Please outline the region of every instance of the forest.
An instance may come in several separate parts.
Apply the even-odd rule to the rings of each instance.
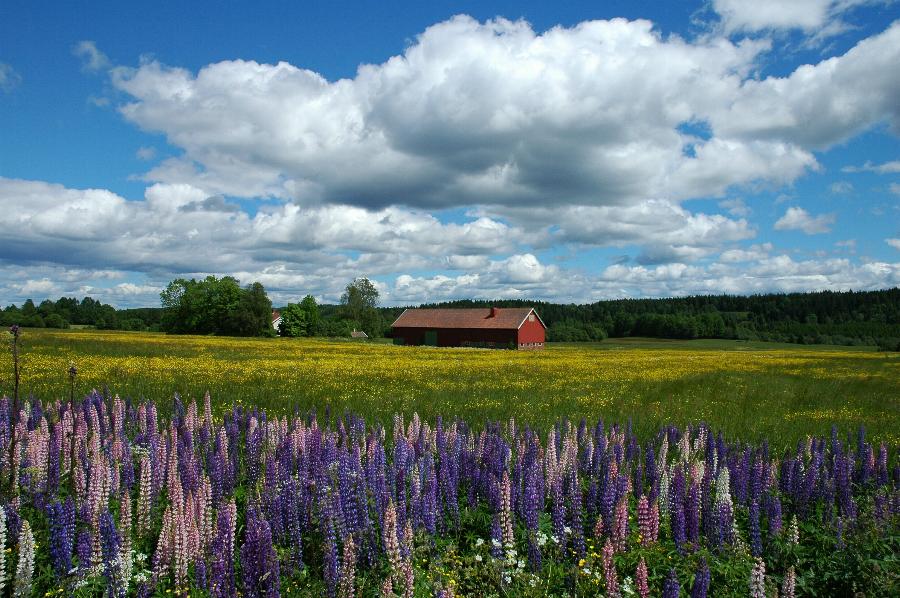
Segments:
[[[585,304],[567,304],[522,300],[462,300],[422,305],[421,307],[443,307],[534,306],[548,327],[548,340],[558,342],[599,341],[606,338],[634,336],[679,339],[710,338],[770,341],[803,344],[874,345],[889,350],[900,349],[900,287],[884,290],[770,294],[745,296],[723,295],[652,299],[618,299]],[[181,331],[166,319],[166,310],[157,307],[118,309],[89,297],[81,299],[63,297],[56,301],[46,300],[37,305],[30,299],[20,306],[10,305],[0,312],[0,325],[65,328],[71,325],[124,330]],[[357,324],[372,337],[389,337],[391,324],[405,307],[368,307],[362,316],[346,305],[320,304],[316,325],[303,328],[305,336],[345,336]],[[228,329],[208,325],[201,332],[222,332]]]

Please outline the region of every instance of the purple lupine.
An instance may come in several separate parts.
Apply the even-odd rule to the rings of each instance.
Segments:
[[[750,545],[752,556],[759,557],[762,553],[762,545],[760,521],[760,507],[758,501],[754,500],[750,503],[749,512],[749,523]]]
[[[67,497],[65,502],[55,501],[48,506],[48,517],[50,532],[50,559],[57,576],[61,578],[67,575],[72,566],[72,555],[75,532],[75,509],[72,497]]]
[[[700,491],[699,484],[695,482],[691,484],[686,498],[685,505],[685,533],[687,541],[695,546],[699,543],[700,521],[701,516]]]
[[[557,475],[552,484],[552,516],[553,532],[559,542],[560,549],[564,551],[566,540],[566,536],[564,531],[565,525],[566,511],[564,501],[562,475]]]
[[[671,518],[671,530],[676,547],[680,554],[684,554],[686,546],[685,519],[685,512],[683,503],[678,502],[675,506]]]
[[[90,530],[83,530],[77,533],[76,547],[75,552],[79,562],[78,563],[79,569],[85,570],[92,566],[91,560],[93,540]]]
[[[276,598],[280,596],[279,588],[280,582],[279,561],[272,542],[271,530],[268,523],[254,507],[250,507],[248,511],[244,545],[241,548],[241,555],[242,575],[244,583],[244,595],[250,598]]]
[[[107,509],[100,517],[100,535],[104,576],[107,581],[107,595],[111,598],[124,598],[127,592],[127,586],[126,581],[122,579],[120,556],[120,539],[111,514]]]
[[[678,598],[680,593],[680,586],[675,569],[670,569],[669,575],[665,579],[663,586],[662,598]]]
[[[691,591],[691,598],[706,598],[708,593],[710,582],[710,570],[706,561],[706,559],[701,557]]]
[[[330,521],[325,522],[324,545],[323,574],[329,598],[333,598],[337,595],[338,587],[340,580],[340,564],[338,558],[338,554],[337,541],[334,526]]]
[[[570,472],[568,485],[570,502],[570,523],[572,538],[573,549],[578,557],[583,557],[585,553],[584,526],[582,510],[582,496],[581,489],[577,473],[577,469],[573,467]]]
[[[213,541],[211,550],[212,558],[210,577],[210,593],[215,598],[224,598],[236,595],[234,573],[234,552],[236,516],[236,510],[234,502],[230,501],[219,508],[218,514],[216,535]]]
[[[783,524],[782,521],[782,504],[778,494],[771,496],[767,502],[768,531],[771,538],[778,536],[781,532]]]

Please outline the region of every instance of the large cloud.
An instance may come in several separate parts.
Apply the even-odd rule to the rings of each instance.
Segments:
[[[755,60],[768,43],[708,38],[688,42],[676,36],[663,37],[646,21],[595,21],[536,34],[527,23],[499,19],[483,23],[461,16],[428,28],[403,54],[381,64],[361,66],[355,78],[329,82],[319,74],[285,63],[270,65],[233,60],[209,65],[195,73],[154,62],[113,70],[113,84],[131,98],[120,108],[125,117],[148,131],[161,132],[185,154],[162,164],[147,175],[149,179],[170,182],[191,181],[214,192],[242,196],[270,196],[378,207],[397,204],[430,208],[476,204],[544,204],[613,205],[658,198],[674,200],[721,194],[731,186],[758,181],[789,183],[817,164],[808,149],[839,140],[849,133],[894,116],[895,107],[885,101],[900,79],[888,65],[897,62],[899,26],[843,56],[799,70],[796,78],[753,80]],[[835,126],[836,102],[811,102],[802,81],[809,81],[817,91],[840,74],[842,105],[857,106]],[[789,115],[759,113],[778,101],[796,109]],[[808,134],[804,129],[820,104],[829,108]]]

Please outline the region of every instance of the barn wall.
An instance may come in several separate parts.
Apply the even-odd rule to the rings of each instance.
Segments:
[[[545,329],[536,316],[534,322],[526,320],[518,330],[518,339],[519,343],[531,343],[536,342],[545,343]]]
[[[468,344],[477,345],[493,343],[500,348],[517,345],[517,330],[489,329],[435,329],[394,327],[392,333],[393,338],[402,338],[405,345],[420,345],[424,344],[426,330],[437,330],[437,345],[443,347],[462,346]]]

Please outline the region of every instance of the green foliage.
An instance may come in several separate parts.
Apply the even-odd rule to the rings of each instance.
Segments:
[[[676,339],[713,338],[770,341],[803,344],[880,345],[886,350],[897,350],[900,340],[900,287],[878,291],[856,292],[852,291],[734,296],[725,295],[656,299],[620,299],[580,305],[567,305],[521,300],[478,301],[464,300],[425,305],[421,307],[535,307],[548,327],[548,341],[591,341],[609,337],[637,336]],[[392,311],[384,315],[400,315]]]
[[[257,282],[242,289],[235,278],[227,276],[220,279],[210,275],[201,281],[181,279],[173,280],[160,295],[164,311],[160,327],[165,331],[178,334],[210,334],[240,336],[269,336],[273,334],[271,323],[271,304],[262,285]]]
[[[315,300],[311,295],[307,295],[299,304],[289,304],[280,311],[282,320],[279,329],[279,335],[290,337],[304,337],[321,335],[324,329],[318,306]]]
[[[379,292],[372,282],[363,277],[355,279],[348,284],[341,298],[342,317],[351,322],[353,327],[364,331],[370,336],[382,336],[382,330],[383,326],[382,319],[377,309],[379,298]]]

